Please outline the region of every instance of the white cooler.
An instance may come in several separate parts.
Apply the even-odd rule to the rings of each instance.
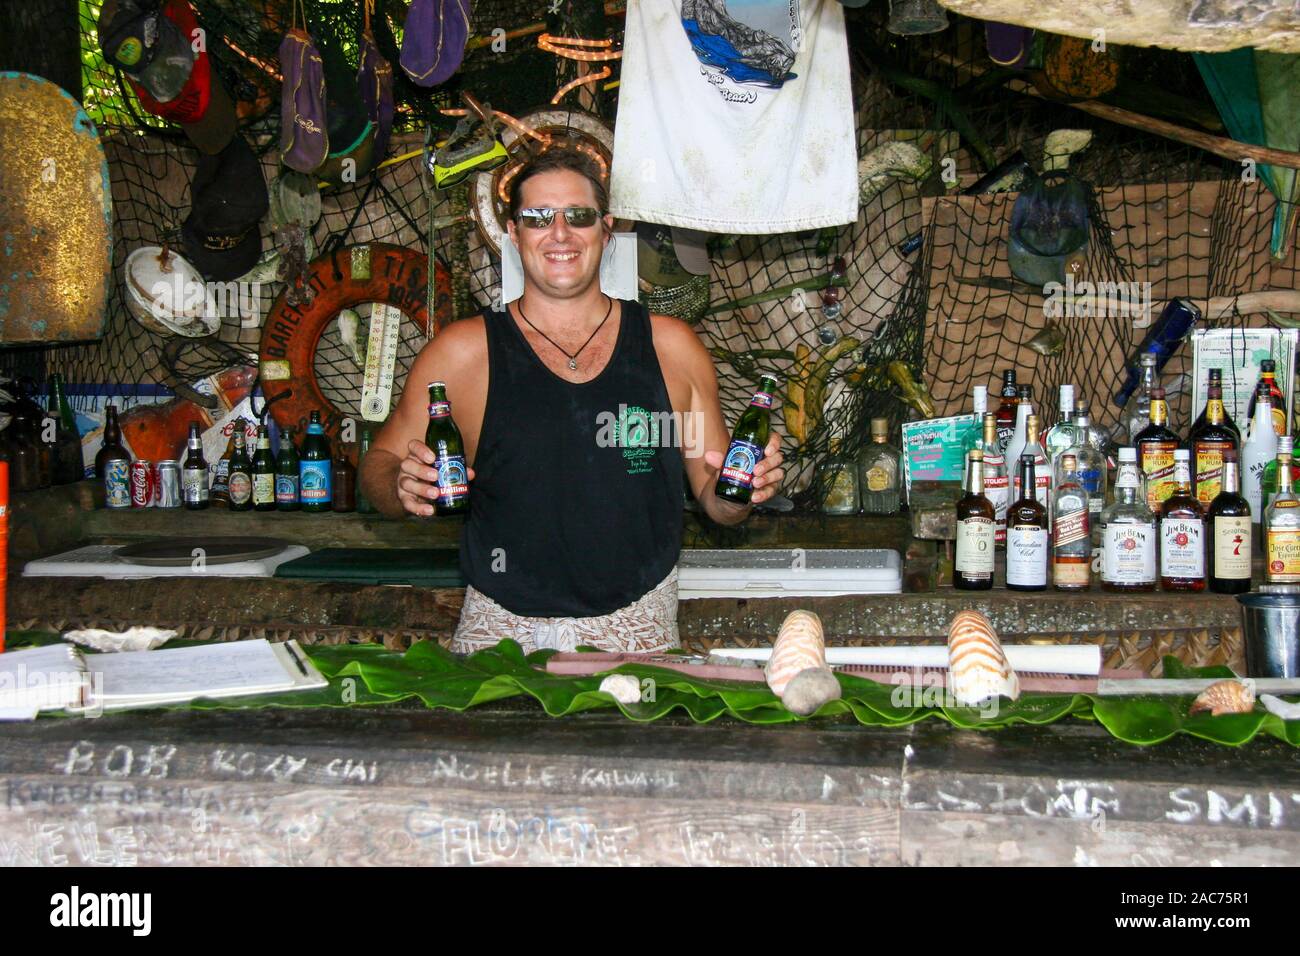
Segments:
[[[753,550],[683,550],[678,565],[679,600],[698,598],[820,596],[902,593],[901,559],[897,551],[885,549],[757,549]]]

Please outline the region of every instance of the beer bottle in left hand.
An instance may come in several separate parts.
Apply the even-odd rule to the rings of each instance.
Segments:
[[[764,374],[750,404],[737,423],[714,490],[716,497],[741,505],[749,505],[753,492],[753,475],[757,463],[762,460],[770,433],[770,412],[778,382],[775,376]]]

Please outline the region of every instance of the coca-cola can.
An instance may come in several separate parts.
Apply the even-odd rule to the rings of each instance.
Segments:
[[[133,508],[147,508],[153,506],[155,493],[155,481],[152,463],[147,460],[140,459],[132,463],[130,470],[131,503]]]
[[[158,463],[156,469],[156,506],[160,508],[178,508],[182,506],[181,476],[180,463],[175,460],[165,460]]]

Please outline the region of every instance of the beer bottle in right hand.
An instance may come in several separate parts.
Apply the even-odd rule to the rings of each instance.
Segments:
[[[431,382],[429,386],[429,422],[426,430],[425,443],[435,454],[435,463],[437,496],[433,503],[436,515],[442,516],[467,514],[469,506],[468,472],[460,433],[452,417],[450,403],[447,399],[445,382]]]
[[[757,463],[762,460],[770,432],[770,412],[778,382],[775,376],[764,374],[750,404],[737,423],[714,490],[716,497],[741,505],[749,504],[752,496],[753,474]]]

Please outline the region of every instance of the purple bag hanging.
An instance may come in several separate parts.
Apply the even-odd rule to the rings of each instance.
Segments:
[[[310,173],[319,167],[326,159],[329,147],[326,121],[325,88],[322,60],[313,40],[305,30],[295,25],[286,35],[280,47],[279,56],[283,76],[281,114],[281,158],[284,165],[299,172]]]
[[[446,81],[454,74],[461,64],[470,30],[468,0],[413,0],[406,19],[400,58],[400,65],[414,83],[423,87],[433,87]]]
[[[361,38],[358,77],[361,98],[368,118],[377,126],[374,147],[376,160],[382,160],[385,154],[395,108],[392,67],[381,55],[368,25]]]
[[[991,60],[1001,66],[1019,70],[1024,68],[1028,65],[1032,49],[1034,29],[1000,22],[986,21],[986,49]]]

